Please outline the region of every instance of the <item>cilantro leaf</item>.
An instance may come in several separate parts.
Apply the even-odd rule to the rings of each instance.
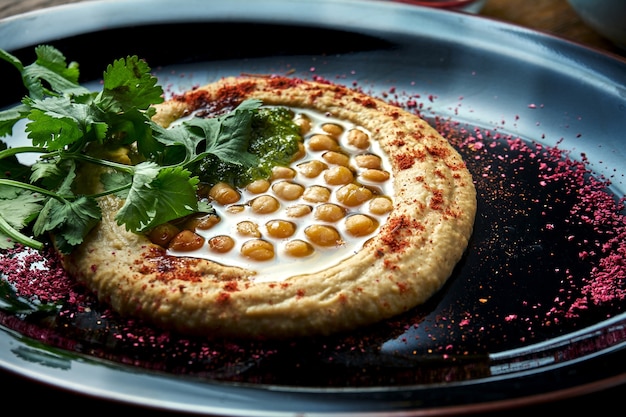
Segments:
[[[120,144],[129,145],[135,142],[139,153],[150,160],[163,151],[164,146],[153,137],[153,133],[149,112],[137,109],[128,109],[122,113],[118,113],[111,115],[109,112],[107,121],[110,127],[110,136],[118,140]]]
[[[45,209],[47,220],[39,232],[40,234],[46,231],[54,230],[55,234],[55,243],[58,249],[63,253],[69,253],[77,245],[81,243],[87,234],[101,219],[101,212],[96,200],[82,196],[73,201],[67,201],[62,202],[55,199],[49,199]]]
[[[35,183],[40,180],[53,179],[61,179],[65,174],[63,170],[61,170],[58,164],[45,161],[36,161],[31,167],[31,174],[30,179],[31,183]]]
[[[76,176],[75,165],[73,161],[68,161],[66,174],[60,181],[56,188],[56,194],[57,198],[49,198],[41,210],[36,219],[33,226],[33,231],[36,236],[41,236],[46,232],[55,230],[64,227],[65,223],[72,222],[76,222],[76,226],[81,223],[80,219],[74,219],[72,216],[73,212],[71,210],[63,212],[60,208],[64,206],[69,206],[72,202],[71,198],[74,197],[71,190],[72,184]],[[88,230],[82,232],[83,237],[87,234]]]
[[[4,50],[0,49],[0,59],[2,59],[12,65],[21,73],[24,71],[24,67],[21,61],[16,57],[8,52]]]
[[[170,147],[179,145],[185,149],[185,163],[190,164],[212,155],[227,163],[249,167],[256,166],[259,162],[258,157],[248,151],[252,127],[253,112],[261,106],[260,100],[245,100],[233,112],[214,118],[194,118],[166,130],[152,122],[155,139]]]
[[[102,120],[97,110],[87,104],[76,103],[67,97],[51,97],[41,100],[24,99],[24,103],[28,104],[31,108],[29,116],[30,121],[26,126],[26,130],[34,145],[46,147],[50,150],[58,150],[63,149],[77,142],[82,143],[91,140],[101,141],[104,137],[107,129],[106,125]]]
[[[163,223],[198,211],[198,202],[195,192],[198,179],[191,176],[191,172],[181,167],[174,167],[158,169],[156,164],[151,162],[137,164],[132,185],[124,204],[115,217],[119,225],[124,224],[127,230],[135,232],[143,232]]]
[[[37,59],[33,64],[23,67],[22,76],[25,85],[29,91],[31,97],[38,98],[42,98],[48,94],[60,94],[78,96],[89,94],[89,90],[78,84],[79,73],[78,64],[74,62],[67,64],[64,55],[57,49],[48,45],[40,45],[35,48]],[[50,86],[51,90],[45,87],[42,80]]]
[[[15,237],[15,229],[21,230],[38,214],[42,207],[42,203],[45,199],[45,197],[27,190],[11,187],[4,185],[0,185],[0,216],[5,224],[5,228],[0,226],[0,249],[6,249],[13,246],[12,241]]]
[[[0,138],[11,134],[16,123],[25,117],[28,113],[28,107],[24,105],[18,105],[8,109],[0,111]]]
[[[168,128],[164,128],[154,122],[150,121],[149,124],[154,135],[154,139],[164,146],[160,153],[160,159],[162,163],[177,163],[193,161],[197,156],[197,149],[199,145],[205,138],[202,136],[191,134],[185,125],[178,125]]]
[[[161,163],[178,164],[187,166],[211,156],[226,163],[248,167],[258,166],[259,158],[248,150],[251,136],[253,112],[257,110],[262,103],[258,100],[245,100],[234,111],[225,115],[213,118],[194,118],[166,129],[153,122],[149,122],[153,132],[154,139],[165,145],[161,153]]]
[[[163,101],[163,91],[161,87],[157,85],[157,78],[150,74],[150,69],[146,62],[140,59],[136,56],[131,56],[125,59],[120,59],[115,61],[109,66],[104,74],[104,87],[101,93],[97,97],[95,101],[107,111],[112,112],[123,112],[134,108],[143,109],[147,109],[152,105]]]
[[[100,179],[101,182],[104,187],[105,192],[113,192],[120,198],[125,199],[128,195],[129,188],[128,185],[132,183],[132,174],[125,172],[116,171],[112,172],[108,172],[103,174]]]
[[[260,107],[261,103],[259,100],[249,100],[244,102],[232,112],[220,117],[211,119],[206,119],[194,118],[184,123],[193,128],[198,128],[202,130],[206,139],[206,149],[202,154],[198,155],[196,159],[203,158],[208,154],[214,155],[223,161],[231,164],[249,166],[256,166],[258,163],[258,158],[249,152],[248,149],[252,128],[253,111]]]

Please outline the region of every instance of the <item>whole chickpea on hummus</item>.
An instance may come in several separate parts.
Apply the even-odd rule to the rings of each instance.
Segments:
[[[165,224],[146,234],[128,232],[113,219],[122,202],[112,195],[99,201],[104,217],[78,248],[64,258],[65,269],[122,315],[141,318],[158,326],[191,335],[264,339],[324,335],[350,330],[396,316],[426,301],[444,285],[468,245],[476,211],[476,197],[472,178],[458,152],[435,130],[414,114],[341,85],[277,77],[232,77],[189,91],[158,106],[154,120],[166,128],[184,117],[199,116],[235,106],[247,99],[261,99],[264,109],[288,109],[288,127],[295,128],[297,138],[290,164],[272,167],[269,177],[253,179],[244,184],[202,179],[198,198],[208,201],[216,212]]]

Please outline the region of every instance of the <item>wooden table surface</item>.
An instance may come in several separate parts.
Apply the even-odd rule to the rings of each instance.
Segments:
[[[593,30],[580,19],[566,0],[488,0],[479,15],[494,19],[511,23],[560,37],[626,59],[626,50],[619,48]],[[0,18],[40,8],[91,0],[1,0],[0,5]]]
[[[578,43],[626,60],[626,50],[620,49],[594,31],[581,21],[566,0],[488,0],[480,15],[536,30]],[[51,389],[21,378],[17,378],[0,371],[0,382],[5,381],[11,386],[10,391],[3,390],[7,403],[15,400],[11,397],[23,392],[37,400],[33,403],[24,402],[22,410],[41,414],[55,408],[69,413],[97,409],[103,414],[113,414],[128,413],[135,416],[170,417],[174,414],[156,410],[147,410],[135,407],[107,402],[92,398],[85,398],[80,395],[55,389]],[[534,413],[547,415],[566,414],[576,415],[590,404],[602,415],[617,407],[623,407],[622,399],[626,394],[626,387],[620,385],[602,391],[551,403],[535,405],[514,410],[509,410],[504,414],[508,417],[525,417]],[[0,0],[0,19],[9,16],[44,7],[92,0]],[[482,415],[496,416],[500,413]]]

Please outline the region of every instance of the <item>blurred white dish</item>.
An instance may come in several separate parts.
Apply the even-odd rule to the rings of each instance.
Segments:
[[[600,34],[610,40],[618,46],[626,49],[626,0],[568,0],[569,3],[584,22]]]

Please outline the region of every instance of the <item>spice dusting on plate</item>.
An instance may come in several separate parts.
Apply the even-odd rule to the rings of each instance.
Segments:
[[[476,231],[466,256],[441,293],[430,302],[371,328],[306,342],[253,342],[209,341],[160,330],[140,321],[120,318],[65,275],[53,255],[18,250],[5,251],[0,266],[0,273],[15,291],[15,296],[44,303],[60,303],[58,314],[10,314],[7,309],[0,309],[0,323],[49,344],[87,353],[93,356],[146,368],[206,377],[219,380],[302,385],[341,386],[399,385],[434,378],[427,368],[414,369],[416,358],[436,356],[453,363],[455,359],[489,352],[496,339],[498,349],[523,347],[597,322],[624,312],[623,302],[626,295],[626,219],[623,196],[616,196],[611,190],[611,181],[594,174],[583,154],[576,158],[567,150],[518,137],[435,117],[430,121],[459,150],[474,177],[479,203]],[[394,89],[385,95],[386,100],[417,112],[424,112],[424,106],[416,95],[403,96]],[[315,368],[329,371],[324,381],[311,380]],[[472,367],[463,370],[475,376],[488,375],[488,369]],[[451,379],[464,377],[449,373],[435,377]],[[9,305],[16,300],[9,294],[3,297]],[[22,263],[13,262],[12,256],[23,256]],[[276,369],[289,369],[289,375],[280,373]],[[446,373],[445,368],[431,371]],[[397,369],[411,369],[404,373]]]

